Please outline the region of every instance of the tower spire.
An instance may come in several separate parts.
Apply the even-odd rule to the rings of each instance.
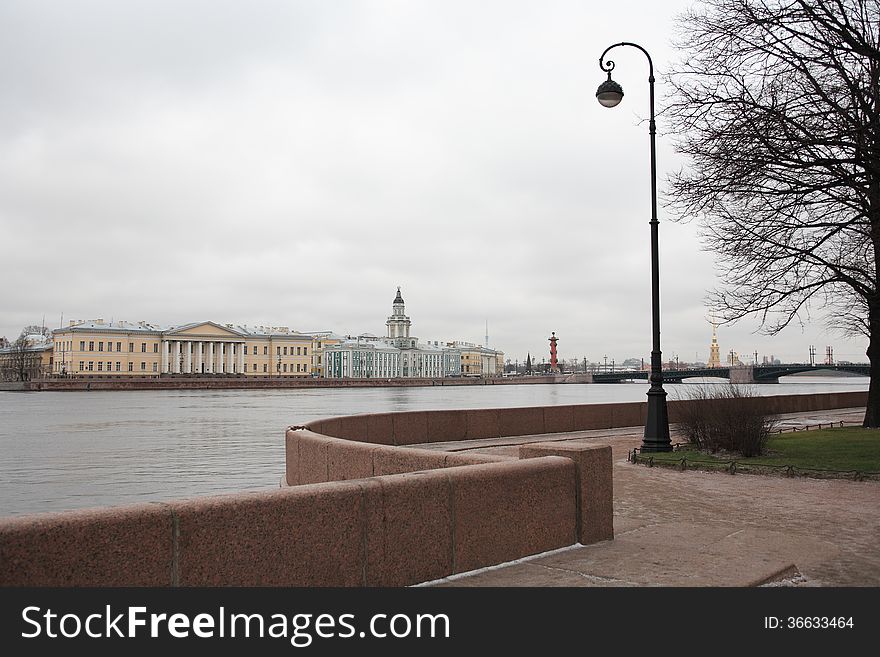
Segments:
[[[404,301],[402,297],[400,288],[398,285],[397,293],[392,306],[392,315],[388,317],[386,322],[387,332],[387,337],[393,339],[401,339],[406,338],[405,342],[414,345],[415,340],[411,339],[410,332],[411,322],[409,317],[405,315],[405,308]],[[398,346],[403,345],[402,341]]]
[[[708,320],[712,327],[713,330],[710,348],[710,357],[707,366],[710,368],[717,368],[721,367],[720,356],[720,349],[717,340],[717,324],[714,319]]]

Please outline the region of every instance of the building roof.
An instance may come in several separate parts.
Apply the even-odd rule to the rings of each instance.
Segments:
[[[55,332],[76,331],[92,331],[96,330],[107,331],[132,332],[146,332],[153,333],[166,331],[176,327],[161,325],[157,325],[146,322],[141,322],[135,323],[121,320],[106,322],[102,319],[95,319],[93,320],[79,321],[73,322],[67,327],[56,329]]]
[[[54,349],[53,343],[49,342],[41,342],[37,343],[29,343],[25,349],[26,352],[35,353]],[[9,346],[0,348],[0,354],[6,354],[19,353],[14,344],[10,344]]]
[[[102,319],[89,320],[73,322],[67,327],[54,331],[59,332],[72,331],[76,332],[97,331],[135,333],[133,332],[172,334],[207,325],[213,326],[236,334],[242,337],[285,337],[311,340],[313,336],[308,333],[301,333],[283,326],[279,327],[272,327],[262,326],[250,327],[246,325],[221,324],[211,321],[200,321],[177,325],[162,325],[145,322],[135,323],[123,320],[106,322]]]

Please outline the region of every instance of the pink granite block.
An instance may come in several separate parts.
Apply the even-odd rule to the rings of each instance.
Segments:
[[[436,469],[444,467],[446,454],[440,451],[426,450],[415,448],[400,448],[379,446],[373,448],[373,469],[374,475],[388,475]]]
[[[323,426],[324,424],[324,420],[319,420],[310,422],[306,425],[309,430],[315,433],[324,434],[324,430]]]
[[[344,440],[335,440],[328,443],[328,476],[330,481],[338,481],[363,478],[373,476],[373,451],[378,448],[373,444]]]
[[[578,405],[573,407],[573,422],[574,430],[592,430],[596,429],[607,428],[611,426],[611,414],[606,410],[607,404],[589,404],[587,405]]]
[[[270,492],[202,498],[171,504],[178,526],[179,584],[183,586],[358,586],[363,584],[363,548],[364,506],[362,488],[353,482],[336,482],[327,484],[293,487]]]
[[[333,418],[327,418],[320,422],[321,429],[320,433],[323,435],[332,437],[338,434],[342,418],[338,417]]]
[[[289,486],[299,484],[299,431],[289,430],[285,432],[285,479],[284,483]]]
[[[574,406],[549,406],[543,408],[544,418],[544,433],[570,432],[575,430],[574,423]]]
[[[455,558],[454,572],[463,572],[574,544],[577,540],[576,487],[576,469],[572,460],[558,457],[541,458],[447,469],[452,487]]]
[[[473,465],[489,463],[496,463],[511,460],[511,457],[505,456],[479,454],[473,452],[467,453],[446,453],[444,467],[458,467],[468,465]]]
[[[748,400],[752,409],[756,412],[760,412],[769,414],[773,414],[772,406],[769,402],[769,399],[765,397],[757,397]],[[804,410],[810,410],[809,408]]]
[[[298,446],[298,484],[305,484],[325,482],[329,480],[328,455],[328,444],[332,439],[306,431],[301,431]]]
[[[525,408],[509,408],[501,409],[500,414],[499,428],[501,436],[512,436],[538,434],[545,433],[544,428],[544,409],[541,407],[529,407]]]
[[[684,400],[667,400],[667,407],[668,419],[670,423],[676,423],[680,422],[685,408],[691,402]]]
[[[162,505],[141,505],[14,517],[0,520],[0,586],[52,586],[61,587],[84,586],[168,586],[172,584],[172,514]]]
[[[813,395],[791,395],[780,401],[782,402],[784,408],[790,409],[788,412],[806,411],[811,410],[813,398]]]
[[[355,415],[351,416],[345,416],[338,418],[329,435],[342,439],[363,441],[367,439],[368,433],[368,424],[366,415]]]
[[[404,586],[445,577],[452,573],[452,525],[450,487],[446,474],[439,471],[379,477],[363,482],[366,490],[366,586]]]
[[[372,414],[367,416],[367,436],[366,441],[375,444],[390,445],[394,444],[393,433],[393,414],[385,413],[383,414]]]
[[[466,422],[466,440],[488,438],[492,438],[500,436],[500,415],[501,411],[498,409],[476,409],[464,411]]]
[[[631,402],[629,403],[620,403],[607,405],[611,415],[611,427],[627,427],[644,425],[647,405],[646,402]]]
[[[467,433],[467,425],[465,412],[458,410],[452,410],[450,411],[433,411],[427,412],[427,438],[426,442],[443,442],[464,440]]]
[[[773,398],[770,403],[771,411],[775,413],[786,413],[790,412],[794,409],[789,396],[784,399],[780,398]]]
[[[519,447],[520,458],[526,459],[553,455],[567,457],[575,463],[577,470],[578,508],[578,541],[585,545],[601,541],[613,539],[613,492],[612,451],[610,446],[582,446],[563,443],[538,443]]]
[[[426,442],[427,438],[427,413],[423,411],[414,412],[396,413],[392,415],[394,445],[399,445],[418,444]]]

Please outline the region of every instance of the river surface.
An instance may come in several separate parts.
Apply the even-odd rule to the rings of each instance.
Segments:
[[[635,401],[644,401],[647,383],[623,384],[568,384],[398,388],[251,390],[36,392],[0,392],[0,516],[174,499],[277,487],[284,471],[284,428],[324,417],[364,413],[414,410],[513,407]],[[787,377],[777,385],[753,385],[755,394],[783,394],[867,390],[868,377]],[[694,384],[667,384],[669,399],[686,398]]]

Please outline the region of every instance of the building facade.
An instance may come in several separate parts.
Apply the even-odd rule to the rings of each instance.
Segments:
[[[458,349],[461,355],[461,375],[467,377],[485,377],[500,376],[503,372],[503,353],[492,349],[466,342],[452,342],[449,346]]]
[[[392,303],[392,314],[386,319],[386,336],[382,338],[368,334],[348,338],[334,345],[329,346],[324,350],[325,364],[323,375],[328,378],[441,378],[453,376],[501,376],[504,353],[483,347],[461,342],[433,342],[421,343],[411,333],[412,322],[405,312],[405,304],[399,287]]]
[[[107,323],[100,319],[83,322],[73,322],[67,327],[53,332],[53,349],[55,356],[51,369],[52,374],[70,376],[109,375],[114,376],[215,375],[309,376],[316,375],[313,362],[316,341],[313,336],[292,331],[285,327],[246,327],[204,322],[168,327],[141,322],[136,324],[122,321]]]
[[[0,348],[0,376],[11,380],[16,377],[37,378],[47,375],[71,377],[261,376],[350,378],[440,378],[454,376],[499,376],[503,370],[503,353],[466,342],[420,342],[411,333],[412,321],[405,313],[405,305],[398,287],[383,339],[367,333],[356,337],[338,335],[330,331],[302,333],[283,327],[251,327],[205,321],[175,326],[162,326],[145,322],[91,320],[70,322],[67,327],[57,329],[39,345],[29,345],[26,353],[13,356],[14,347]],[[26,368],[20,361],[27,359]]]
[[[53,343],[44,335],[27,335],[21,337],[13,343],[0,348],[0,380],[7,381],[26,381],[40,378],[52,372],[54,363]]]

